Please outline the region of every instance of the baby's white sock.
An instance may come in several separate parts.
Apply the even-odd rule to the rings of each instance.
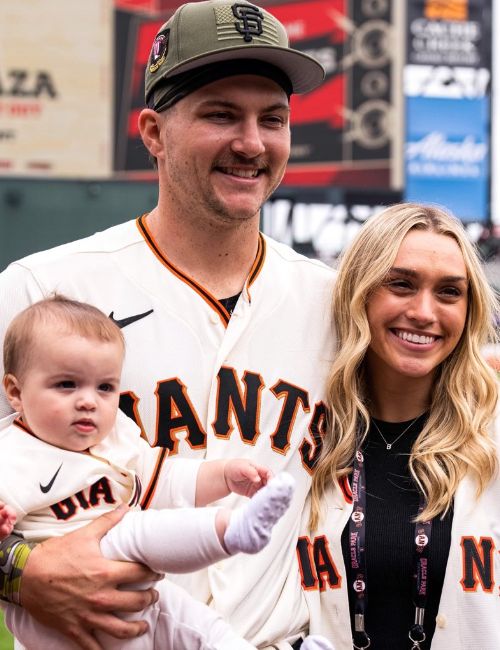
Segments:
[[[301,646],[301,650],[334,650],[333,646],[325,637],[318,635],[312,635],[307,637],[304,641]]]
[[[292,498],[295,482],[292,476],[286,472],[282,472],[272,479],[261,489],[242,507],[232,512],[229,523],[224,536],[224,543],[227,550],[231,555],[239,552],[256,553],[266,546],[271,536],[272,529],[288,508]]]

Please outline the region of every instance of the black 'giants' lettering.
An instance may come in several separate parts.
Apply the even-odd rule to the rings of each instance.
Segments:
[[[240,387],[240,383],[234,369],[222,366],[218,374],[218,387],[216,420],[212,424],[216,436],[228,438],[234,427],[232,422],[231,413],[235,417],[241,437],[244,442],[253,443],[260,434],[259,423],[261,392],[265,384],[260,375],[245,370],[242,381],[245,387],[243,396]]]
[[[177,453],[179,441],[173,434],[179,431],[185,431],[187,441],[192,448],[203,448],[206,444],[206,434],[199,420],[195,410],[188,396],[186,386],[177,378],[173,378],[158,383],[156,391],[157,399],[157,414],[158,412],[156,439],[154,445],[168,448],[171,454]]]
[[[284,399],[284,401],[277,428],[271,436],[272,448],[286,454],[290,446],[290,440],[291,434],[300,403],[305,412],[309,412],[309,401],[307,391],[299,387],[280,379],[271,389],[276,398]]]

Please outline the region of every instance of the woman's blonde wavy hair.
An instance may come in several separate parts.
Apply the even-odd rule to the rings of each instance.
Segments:
[[[342,257],[334,291],[333,314],[337,337],[337,351],[328,382],[327,397],[330,419],[321,457],[315,470],[312,487],[311,528],[316,529],[320,518],[322,498],[328,485],[338,484],[350,471],[359,433],[364,441],[368,431],[370,419],[363,361],[370,342],[370,332],[366,311],[366,304],[373,292],[381,286],[393,264],[402,241],[411,229],[425,230],[452,237],[461,249],[468,275],[468,303],[465,327],[459,343],[450,355],[439,366],[433,387],[429,418],[414,444],[409,461],[411,474],[426,499],[426,507],[418,519],[423,520],[447,513],[459,483],[467,472],[476,480],[479,496],[497,470],[497,456],[489,431],[497,401],[497,383],[495,374],[483,357],[480,349],[488,342],[495,341],[494,317],[499,312],[496,297],[485,276],[479,259],[461,223],[439,207],[407,203],[394,205],[371,218],[361,229]]]

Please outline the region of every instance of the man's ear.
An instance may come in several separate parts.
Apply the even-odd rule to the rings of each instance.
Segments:
[[[138,120],[138,125],[142,140],[149,153],[155,158],[163,158],[163,147],[160,136],[162,122],[162,118],[159,113],[151,109],[147,108],[141,111]]]
[[[19,380],[12,374],[5,374],[3,381],[3,386],[7,397],[12,408],[17,412],[22,412],[21,386]]]

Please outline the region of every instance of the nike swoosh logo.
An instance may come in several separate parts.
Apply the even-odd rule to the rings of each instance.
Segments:
[[[109,317],[119,328],[123,328],[133,323],[146,317],[151,314],[155,310],[151,309],[148,311],[121,319],[115,319],[113,310],[109,315]]]
[[[40,482],[39,486],[42,493],[48,493],[52,487],[57,477],[59,472],[62,467],[63,463],[61,463],[61,464],[52,478],[47,485],[43,486]]]

